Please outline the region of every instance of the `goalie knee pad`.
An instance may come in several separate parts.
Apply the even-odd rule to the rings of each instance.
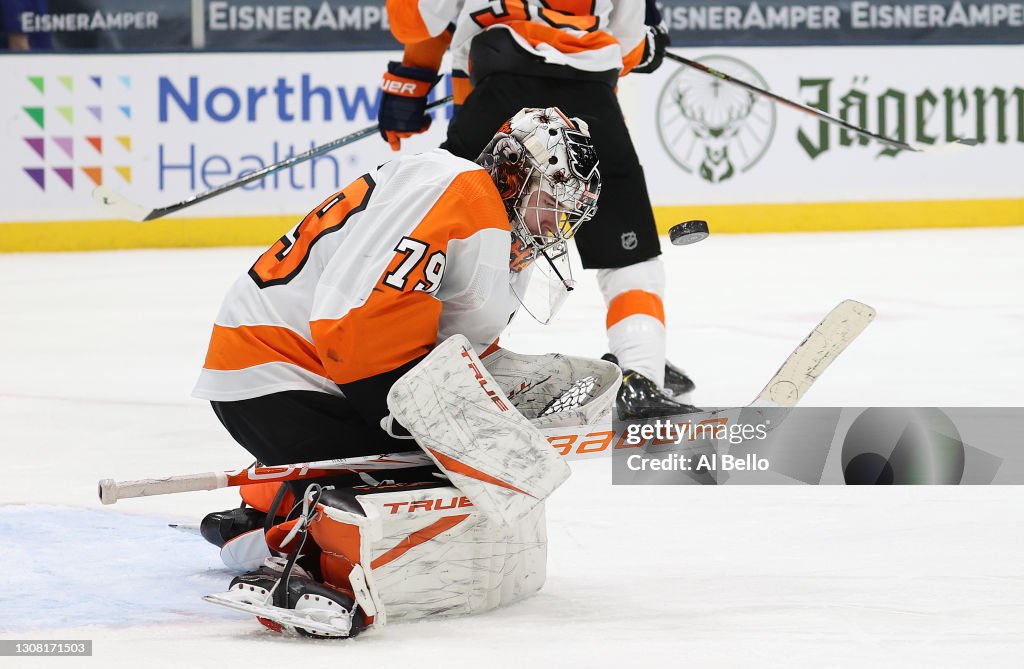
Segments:
[[[325,491],[319,501],[317,517],[310,527],[310,534],[323,551],[320,563],[325,583],[336,588],[352,591],[358,604],[374,624],[382,624],[388,619],[412,619],[430,616],[478,613],[528,597],[540,589],[546,576],[546,534],[543,504],[539,504],[513,526],[506,526],[475,510],[469,499],[454,486],[432,483],[398,484]]]

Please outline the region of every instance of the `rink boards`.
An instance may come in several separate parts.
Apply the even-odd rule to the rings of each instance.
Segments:
[[[1018,167],[1024,144],[1024,79],[1015,65],[1024,57],[1024,46],[990,46],[739,48],[681,49],[677,52],[746,81],[896,139],[927,146],[959,137],[977,137],[980,146],[951,153],[894,153],[807,114],[778,105],[688,68],[668,63],[655,73],[622,79],[620,95],[663,233],[680,219],[707,218],[717,233],[1024,225],[1024,190]],[[3,89],[0,176],[0,251],[262,244],[276,238],[319,200],[391,156],[385,143],[374,136],[180,213],[172,220],[142,224],[105,220],[89,196],[96,184],[111,186],[148,207],[167,205],[376,122],[380,73],[391,52],[218,54],[9,55],[0,74]],[[448,111],[438,114],[432,131],[403,144],[410,151],[428,150],[442,140]],[[441,96],[451,84],[446,78],[435,90]]]

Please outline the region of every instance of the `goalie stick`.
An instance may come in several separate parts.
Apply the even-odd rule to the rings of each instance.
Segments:
[[[156,479],[116,482],[111,479],[99,480],[99,496],[102,504],[112,504],[121,499],[213,489],[274,481],[288,481],[347,473],[374,472],[430,465],[433,461],[421,450],[324,461],[165,477]],[[795,406],[825,370],[870,323],[876,314],[872,307],[853,300],[845,300],[829,312],[787,358],[749,407],[787,408]],[[570,460],[605,456],[622,448],[642,448],[650,444],[650,440],[634,444],[628,443],[625,427],[605,423],[541,429],[542,433],[560,454]],[[739,410],[735,407],[684,415],[692,425],[720,422],[725,414]]]
[[[794,109],[816,116],[824,120],[866,137],[874,139],[879,142],[896,149],[914,152],[936,152],[953,150],[967,146],[977,146],[977,139],[957,138],[950,142],[924,146],[893,139],[860,127],[818,109],[790,100],[772,92],[731,76],[701,63],[666,50],[665,57],[703,72],[709,75],[741,87]]]
[[[378,123],[273,164],[176,203],[152,209],[148,209],[130,200],[118,192],[104,186],[99,186],[93,190],[93,200],[109,212],[111,216],[121,219],[142,222],[154,220],[184,209],[275,173],[337,149],[376,133],[379,128]],[[452,101],[453,97],[449,96],[426,105],[427,110],[442,106]]]

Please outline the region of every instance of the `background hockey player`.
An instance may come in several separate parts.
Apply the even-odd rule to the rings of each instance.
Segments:
[[[594,214],[602,182],[586,124],[552,109],[525,109],[505,122],[474,163],[441,149],[396,158],[325,199],[292,230],[261,255],[231,289],[215,321],[208,354],[194,394],[210,401],[219,419],[237,441],[263,464],[283,464],[409,450],[440,440],[430,450],[442,468],[464,456],[441,451],[462,441],[436,425],[418,428],[419,394],[388,404],[397,379],[431,373],[423,360],[442,342],[465,342],[437,362],[472,360],[493,344],[522,303],[538,320],[548,320],[571,285],[567,241]],[[280,587],[272,610],[230,598],[216,602],[259,613],[262,618],[287,625],[299,600],[309,592],[350,612],[358,599],[364,616],[351,629],[382,618],[384,601],[404,615],[481,610],[535,591],[543,579],[543,514],[537,503],[547,495],[532,491],[528,503],[503,502],[491,519],[479,513],[468,522],[462,490],[473,490],[474,481],[453,489],[422,470],[406,470],[385,488],[374,485],[320,499],[319,489],[304,499],[301,530],[311,529],[324,554],[294,538],[295,521],[263,534],[261,510],[275,517],[268,500],[249,490],[247,499],[258,511],[241,509],[208,516],[203,523],[203,536],[223,546],[225,561],[237,568],[258,566],[269,554],[268,545],[294,556],[284,571],[307,569],[289,586]],[[525,542],[521,562],[465,562],[467,587],[505,569],[514,578],[502,591],[460,597],[447,608],[406,601],[401,586],[434,582],[432,574],[396,576],[358,552],[339,559],[338,537],[365,530],[365,516],[337,518],[371,499],[390,508],[422,511],[403,525],[399,520],[362,538],[365,545],[382,532],[408,537],[427,512],[442,513],[487,551],[510,542]],[[487,432],[507,438],[492,449],[505,476],[516,471],[515,443],[541,450],[523,462],[546,463],[541,471],[522,471],[523,481],[511,486],[516,494],[564,471],[565,464],[522,416],[503,407],[502,429]],[[276,575],[268,566],[233,582],[233,594],[273,591]],[[345,626],[316,627],[306,619],[306,632],[346,636]],[[456,375],[482,366],[460,364],[440,385],[457,387]],[[530,282],[550,283],[539,293],[549,299],[531,302]],[[421,506],[441,494],[454,505],[437,509]],[[381,419],[406,407],[399,426]],[[478,395],[485,382],[471,376],[467,385]],[[451,408],[440,406],[424,414],[428,422]],[[319,504],[333,509],[314,526]],[[484,454],[487,435],[470,440]],[[281,516],[293,506],[279,494]],[[396,582],[384,587],[390,573]]]
[[[402,62],[388,63],[379,115],[381,133],[397,151],[402,138],[427,130],[431,120],[423,111],[445,51],[450,44],[456,113],[443,146],[463,158],[476,156],[489,139],[493,126],[522,106],[555,106],[587,119],[602,163],[604,194],[600,213],[575,239],[585,268],[598,269],[598,281],[607,305],[606,324],[610,351],[624,370],[625,379],[618,403],[622,417],[674,414],[695,410],[674,400],[692,391],[692,381],[665,360],[666,336],[663,302],[665,279],[657,230],[642,171],[614,91],[619,77],[631,72],[651,72],[660,65],[669,38],[653,1],[506,0],[500,3],[478,0],[431,2],[427,0],[389,0],[387,6],[392,33],[405,47]]]

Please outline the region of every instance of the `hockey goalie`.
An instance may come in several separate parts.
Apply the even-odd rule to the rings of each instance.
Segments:
[[[547,323],[572,287],[568,241],[595,213],[600,187],[598,163],[585,122],[552,109],[524,109],[506,122],[474,163],[439,150],[396,158],[327,198],[263,254],[232,287],[216,319],[207,356],[194,395],[207,400],[233,438],[263,464],[270,465],[423,449],[436,466],[390,471],[387,478],[356,475],[243,488],[244,507],[206,516],[202,535],[220,547],[225,563],[239,572],[226,592],[206,597],[208,601],[255,614],[266,627],[314,636],[348,637],[391,620],[483,612],[535,593],[544,583],[546,552],[544,501],[569,475],[568,467],[537,430],[539,426],[591,422],[610,408],[622,377],[612,363],[561,355],[521,356],[496,346],[500,333],[519,309]]]

